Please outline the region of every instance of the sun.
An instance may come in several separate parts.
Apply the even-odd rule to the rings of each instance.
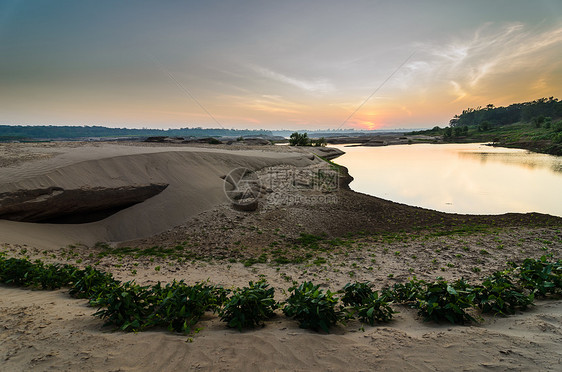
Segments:
[[[378,129],[382,127],[382,125],[373,121],[368,120],[356,119],[353,124],[350,125],[357,129],[368,130],[374,130]]]

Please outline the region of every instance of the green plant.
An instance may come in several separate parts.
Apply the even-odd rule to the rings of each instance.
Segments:
[[[446,320],[454,324],[464,324],[475,320],[472,316],[466,313],[465,309],[473,307],[475,294],[464,280],[458,280],[452,285],[441,279],[431,283],[429,283],[420,295],[417,301],[417,306],[419,315],[423,316],[425,321],[433,320],[438,322],[442,320]]]
[[[341,298],[342,303],[350,308],[343,310],[349,313],[349,316],[357,316],[361,322],[367,323],[373,325],[377,322],[386,322],[391,320],[394,312],[386,300],[384,296],[379,296],[378,292],[372,290],[369,282],[356,282],[346,284],[343,289],[338,292],[344,294]]]
[[[171,331],[187,333],[192,329],[206,311],[216,311],[225,303],[228,292],[221,287],[210,285],[204,281],[191,286],[186,285],[183,281],[174,281],[162,287],[160,283],[152,287],[151,291],[155,304],[153,312],[148,316],[146,326],[162,326],[166,327]]]
[[[102,294],[109,288],[119,283],[113,278],[112,274],[100,271],[88,265],[85,269],[75,272],[73,279],[73,284],[69,291],[69,295],[79,298],[89,298],[98,297]]]
[[[394,284],[392,288],[388,288],[383,290],[383,295],[387,300],[402,304],[412,303],[418,299],[424,290],[427,284],[424,280],[419,280],[414,276],[410,281],[403,284],[399,283]]]
[[[349,306],[354,306],[361,305],[374,293],[370,286],[370,282],[360,282],[348,283],[337,293],[343,293],[343,295],[340,299],[344,305]]]
[[[546,296],[550,294],[559,294],[562,289],[562,261],[552,262],[548,262],[546,256],[543,256],[539,259],[525,259],[519,267],[513,263],[510,264],[515,268],[516,276],[522,286],[530,291],[537,296]]]
[[[255,283],[249,281],[249,287],[235,289],[223,308],[220,312],[221,320],[227,323],[228,327],[236,328],[240,331],[244,328],[252,328],[261,325],[263,321],[272,317],[278,305],[274,298],[274,288],[270,288],[268,283],[263,279]]]
[[[13,285],[22,286],[30,286],[39,287],[43,289],[56,289],[67,285],[73,281],[73,277],[77,269],[70,265],[63,265],[57,264],[45,265],[40,261],[31,262],[26,259],[9,258],[0,260],[0,282]]]
[[[392,320],[394,312],[383,296],[379,296],[378,292],[375,291],[368,296],[363,302],[363,303],[354,307],[355,312],[361,322],[373,325],[377,322],[387,322]]]
[[[301,328],[309,328],[317,331],[321,329],[326,332],[329,332],[329,328],[344,319],[344,314],[335,308],[338,301],[329,290],[325,292],[311,282],[304,282],[298,286],[294,286],[288,289],[292,292],[283,309],[283,313],[288,316],[297,320]]]
[[[94,315],[106,320],[104,326],[109,325],[116,325],[120,330],[127,331],[136,331],[143,330],[147,325],[147,319],[150,314],[154,312],[155,303],[152,291],[150,291],[148,286],[141,287],[132,281],[121,284],[113,284],[100,295],[96,298],[91,300],[92,305],[98,306],[98,310]]]
[[[36,275],[36,267],[37,265],[25,259],[8,258],[10,259],[2,259],[1,263],[0,278],[0,282],[17,286],[26,286],[34,284],[34,279]]]
[[[521,288],[515,286],[505,272],[495,272],[484,280],[481,286],[474,288],[476,294],[475,301],[476,305],[481,309],[483,313],[491,313],[505,315],[514,313],[516,309],[524,309],[533,304],[534,294],[526,295]]]

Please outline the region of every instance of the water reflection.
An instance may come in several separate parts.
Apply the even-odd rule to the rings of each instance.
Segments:
[[[562,172],[562,158],[543,154],[533,153],[525,150],[513,149],[500,149],[499,152],[488,152],[464,150],[460,150],[458,153],[458,157],[477,158],[483,163],[487,161],[495,161],[510,165],[521,166],[529,169],[540,168],[549,168],[554,172]],[[508,150],[508,152],[502,151],[501,150]]]
[[[346,166],[355,179],[350,186],[354,190],[402,203],[449,212],[479,214],[497,214],[509,212],[539,212],[562,216],[562,158],[548,155],[530,153],[524,150],[489,147],[476,144],[420,145],[380,147],[351,147],[336,146],[347,152],[335,161]]]

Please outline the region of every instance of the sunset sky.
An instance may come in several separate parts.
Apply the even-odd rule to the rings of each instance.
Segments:
[[[497,106],[552,96],[562,98],[562,0],[382,1],[34,1],[1,0],[0,5],[0,124],[97,125],[116,127],[152,127],[157,128],[204,127],[288,129],[371,129],[416,128],[446,125],[451,117],[464,109],[493,103]]]

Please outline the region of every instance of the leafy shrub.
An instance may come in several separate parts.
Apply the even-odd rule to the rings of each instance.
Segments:
[[[112,274],[100,271],[88,265],[85,269],[75,271],[72,276],[72,280],[73,284],[69,291],[69,294],[74,297],[81,298],[97,298],[103,295],[105,291],[116,286],[120,283],[113,278]]]
[[[392,301],[398,303],[413,303],[419,298],[421,294],[427,286],[427,282],[418,279],[415,277],[410,280],[410,281],[403,284],[399,283],[394,284],[392,288],[383,290],[383,295],[387,300]]]
[[[355,306],[354,309],[360,321],[364,323],[368,323],[369,325],[373,325],[377,322],[387,322],[392,320],[394,312],[383,296],[379,296],[378,292],[373,292],[364,299],[362,303]]]
[[[272,317],[278,305],[274,298],[274,288],[270,288],[265,280],[261,280],[255,283],[249,281],[249,287],[239,288],[235,290],[220,313],[221,320],[227,322],[228,327],[236,328],[240,331],[244,328],[252,328],[261,325],[263,321]]]
[[[147,327],[147,322],[148,316],[154,312],[155,303],[153,293],[148,286],[140,286],[133,281],[120,284],[116,283],[105,289],[103,293],[97,298],[92,300],[90,304],[98,306],[98,310],[94,315],[106,320],[104,326],[109,325],[114,325],[123,331],[140,331]]]
[[[363,305],[369,298],[373,293],[373,291],[370,286],[370,282],[361,282],[347,283],[339,293],[343,293],[343,295],[340,299],[344,305],[349,306],[349,305],[354,306]]]
[[[389,305],[384,296],[379,297],[379,293],[371,289],[370,282],[356,282],[346,284],[343,289],[338,292],[344,294],[340,299],[344,305],[351,307],[343,310],[349,314],[348,317],[358,316],[359,321],[373,325],[377,322],[386,322],[391,320],[394,313],[395,313]]]
[[[317,331],[321,329],[329,333],[329,327],[344,319],[344,314],[335,308],[338,301],[329,290],[325,292],[311,282],[303,282],[299,287],[294,286],[288,289],[292,292],[283,309],[284,314],[299,321],[299,326],[302,328],[312,329]]]
[[[464,280],[459,280],[452,285],[442,279],[432,283],[429,283],[418,299],[417,306],[419,315],[423,316],[425,321],[433,320],[438,322],[442,320],[446,320],[454,324],[462,324],[476,320],[464,310],[474,306],[474,300],[475,294]]]
[[[80,270],[71,265],[65,264],[66,265],[54,264],[43,266],[42,265],[37,267],[38,269],[34,280],[36,285],[40,285],[42,289],[56,289],[67,286],[75,280],[75,275]]]
[[[8,258],[10,259],[2,259],[0,270],[0,282],[18,286],[25,286],[34,285],[37,274],[43,267],[43,263],[33,263],[24,259]]]
[[[171,331],[188,333],[206,311],[216,311],[223,303],[226,298],[226,291],[220,287],[211,286],[206,283],[198,283],[192,286],[186,285],[183,280],[178,282],[174,280],[171,284],[167,284],[163,288],[160,283],[151,288],[154,311],[149,315],[146,321],[146,327],[157,326],[167,327]]]
[[[70,265],[61,265],[57,264],[45,265],[40,261],[36,259],[35,263],[25,259],[8,258],[0,257],[0,282],[20,286],[30,286],[39,287],[43,289],[56,289],[67,285],[72,282],[73,274],[77,269]]]
[[[525,259],[521,265],[517,266],[512,263],[515,268],[515,272],[520,284],[525,288],[529,290],[536,296],[544,297],[550,294],[559,294],[562,289],[562,261],[558,261],[554,263],[548,262],[546,256],[543,256],[539,259]]]
[[[534,294],[527,295],[519,288],[515,286],[505,272],[496,272],[491,276],[485,279],[481,286],[474,289],[476,294],[475,301],[476,305],[481,309],[483,313],[489,313],[505,315],[514,313],[517,308],[524,309],[533,304]]]

